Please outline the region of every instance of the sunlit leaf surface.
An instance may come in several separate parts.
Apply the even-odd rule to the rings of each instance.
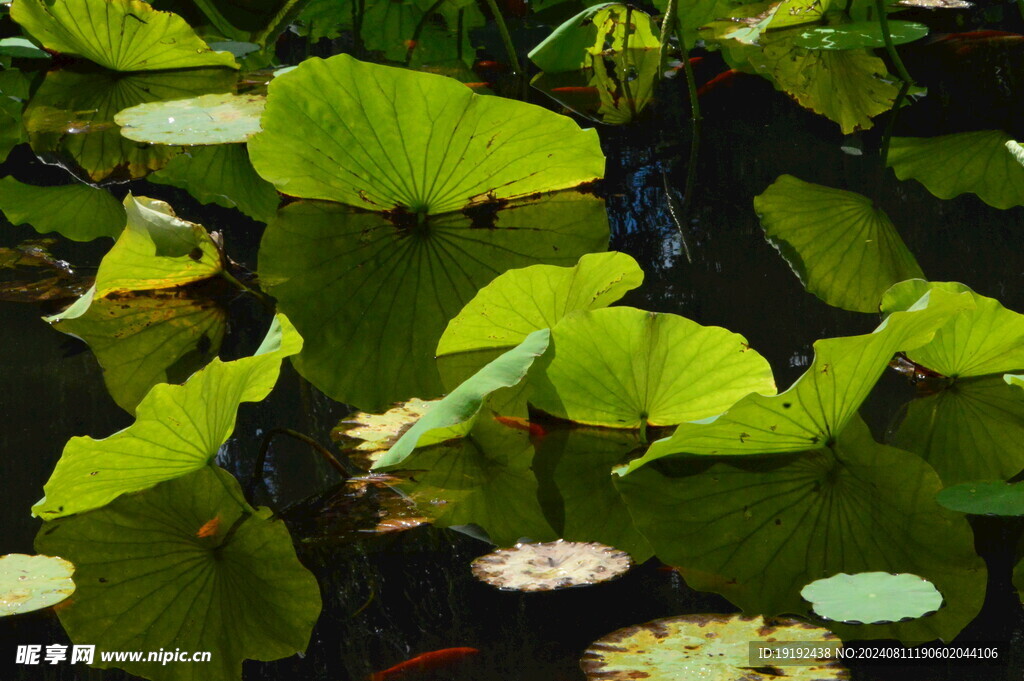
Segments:
[[[58,614],[73,643],[96,645],[95,667],[118,667],[153,681],[238,681],[244,659],[273,660],[304,652],[322,605],[315,577],[298,562],[287,527],[266,508],[254,509],[246,503],[233,476],[220,469],[204,465],[193,473],[137,494],[123,497],[100,510],[44,524],[36,540],[37,550],[62,554],[75,563],[79,586],[72,603]],[[210,661],[190,663],[132,662],[101,662],[99,650],[157,650],[210,651]]]
[[[285,317],[279,315],[255,355],[228,362],[216,359],[182,385],[161,384],[154,387],[137,407],[135,424],[106,438],[76,437],[70,440],[44,489],[46,496],[33,507],[33,513],[48,520],[101,507],[123,494],[149,488],[158,483],[176,478],[206,466],[234,430],[237,409],[241,403],[263,400],[276,383],[282,359],[300,351],[302,340]]]
[[[556,73],[593,67],[593,57],[627,50],[648,50],[657,52],[660,47],[659,30],[652,17],[645,12],[629,5],[614,3],[608,3],[586,9],[561,24],[530,52],[529,57],[542,71]]]
[[[941,490],[936,497],[939,504],[954,511],[979,515],[1024,516],[1024,486],[1020,483],[1008,483],[1001,481],[977,481],[957,484]]]
[[[147,143],[171,145],[213,145],[244,142],[260,130],[260,118],[267,100],[261,95],[212,94],[190,99],[144,103],[120,111],[115,117],[115,123],[121,127],[121,135],[129,139]]]
[[[815,614],[825,619],[852,624],[871,624],[888,623],[925,616],[938,610],[943,605],[943,597],[929,581],[911,574],[893,574],[886,572],[863,572],[855,574],[842,573],[810,583],[801,590],[801,596],[812,604]]]
[[[6,554],[0,557],[0,617],[34,611],[54,605],[65,600],[74,592],[76,587],[72,577],[76,566],[61,557],[41,555]]]
[[[42,187],[22,183],[11,177],[0,178],[0,209],[12,224],[28,224],[41,234],[56,232],[70,239],[78,241],[88,241],[103,236],[116,238],[125,226],[125,211],[117,200],[106,190],[81,184]]]

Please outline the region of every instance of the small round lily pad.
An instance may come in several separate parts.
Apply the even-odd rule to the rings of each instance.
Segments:
[[[473,574],[479,579],[500,589],[531,592],[556,590],[566,588],[591,585],[615,579],[625,573],[632,565],[632,560],[626,552],[598,543],[569,542],[559,540],[545,543],[520,543],[511,548],[501,549],[476,559],[472,564]]]
[[[0,557],[0,617],[37,610],[54,605],[66,599],[76,588],[71,576],[75,569],[73,564],[61,558],[42,555],[9,554]]]
[[[885,572],[868,572],[850,575],[842,573],[812,582],[802,589],[801,596],[812,604],[814,612],[824,619],[852,624],[881,624],[915,619],[934,612],[942,606],[943,597],[930,581],[912,574],[892,574]]]
[[[126,138],[142,142],[170,145],[206,145],[244,142],[250,137],[260,131],[260,120],[266,101],[265,96],[255,95],[212,94],[188,99],[141,104],[121,111],[113,119],[121,128],[121,134]]]
[[[980,481],[962,483],[945,488],[936,495],[936,500],[941,506],[959,512],[980,515],[1011,516],[1024,516],[1024,483],[1007,483],[1003,481]]]
[[[615,681],[642,679],[658,681],[699,679],[705,681],[829,681],[849,678],[848,672],[835,658],[842,641],[826,629],[795,620],[781,619],[766,621],[761,617],[745,617],[741,615],[694,614],[656,620],[618,630],[591,644],[581,658],[580,665],[588,680]],[[814,647],[832,651],[829,659],[805,659],[800,666],[778,666],[762,663],[751,664],[750,642],[813,642]]]

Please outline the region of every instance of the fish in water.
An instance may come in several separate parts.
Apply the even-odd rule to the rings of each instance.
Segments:
[[[470,647],[454,647],[421,654],[387,669],[370,675],[369,681],[389,681],[403,677],[407,674],[434,670],[445,667],[472,655],[478,654],[480,650]]]
[[[545,429],[539,424],[533,423],[526,419],[519,417],[508,417],[495,415],[494,420],[503,425],[514,429],[527,431],[532,437],[544,437],[547,433]]]

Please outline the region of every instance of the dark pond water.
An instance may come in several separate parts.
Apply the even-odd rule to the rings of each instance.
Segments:
[[[567,681],[583,679],[577,659],[591,642],[618,628],[679,614],[738,612],[737,606],[718,594],[696,590],[653,558],[613,583],[537,595],[498,591],[471,576],[469,562],[494,548],[465,525],[482,525],[502,545],[521,537],[599,539],[626,516],[606,511],[615,490],[599,478],[636,446],[635,439],[553,426],[539,444],[520,431],[485,424],[474,440],[480,451],[448,451],[431,460],[430,493],[455,508],[445,529],[430,525],[390,534],[348,532],[345,518],[374,512],[349,506],[337,493],[337,474],[303,443],[287,437],[273,438],[255,501],[287,513],[298,557],[316,578],[324,604],[305,654],[273,662],[245,662],[244,679],[360,680],[423,652],[468,645],[482,652],[470,659],[413,678]],[[959,281],[1013,310],[1024,310],[1024,208],[994,209],[971,193],[941,201],[915,180],[899,181],[881,165],[878,152],[887,115],[871,130],[844,136],[834,123],[801,107],[762,78],[744,74],[701,95],[702,125],[694,181],[686,187],[692,140],[683,74],[659,84],[655,99],[633,124],[598,128],[608,167],[602,189],[611,233],[606,248],[633,255],[646,274],[643,285],[623,298],[624,305],[680,315],[739,333],[770,362],[778,387],[788,387],[811,363],[815,339],[868,333],[878,325],[878,315],[843,311],[810,294],[766,237],[751,202],[782,174],[867,195],[889,216],[930,281]],[[87,345],[40,320],[60,304],[1,302],[0,307],[0,407],[1,553],[32,553],[42,522],[30,514],[68,439],[84,435],[103,438],[133,422],[104,386],[102,370]],[[975,130],[1003,129],[1016,139],[1024,137],[1024,49],[1013,42],[959,52],[931,39],[900,48],[908,69],[930,93],[898,116],[895,136],[931,136]],[[1009,660],[1005,665],[851,665],[854,680],[1018,679],[1024,672],[1024,611],[1011,579],[1023,525],[1015,520],[971,517],[974,547],[989,569],[984,594],[945,593],[946,603],[981,611],[956,628],[958,642],[998,643]],[[241,405],[235,431],[215,460],[245,485],[268,430],[288,427],[325,444],[350,408],[327,397],[285,363],[280,380],[265,401]],[[232,209],[202,204],[183,190],[138,179],[106,186],[119,199],[131,193],[165,200],[183,217],[222,234],[229,258],[255,271],[264,225]],[[52,609],[0,620],[0,679],[48,680],[136,678],[76,665],[8,666],[17,645],[70,642]],[[889,441],[916,387],[890,370],[874,389],[860,412],[878,442]],[[946,14],[914,12],[937,35],[983,29],[1024,32],[1015,3],[992,4]],[[252,355],[270,322],[270,314],[251,297],[235,296],[226,304],[229,325],[220,356],[230,359]],[[58,162],[67,149],[42,151],[21,143],[0,167],[0,175],[38,186],[68,184],[73,178]],[[871,550],[871,544],[906,542],[911,552],[955,555],[955,551],[916,542],[910,522],[905,536],[882,536],[882,526],[864,525],[844,550]],[[93,273],[111,241],[79,243],[60,238],[51,251],[83,273]],[[717,550],[717,537],[692,514],[685,517],[694,552]],[[39,236],[29,227],[3,223],[0,247],[9,248]],[[696,67],[698,82],[706,82],[729,66],[710,53]],[[501,42],[492,27],[480,32],[483,56],[501,58]],[[285,41],[278,48],[283,64],[298,61],[305,48],[301,41]],[[312,48],[321,57],[353,47],[343,36]],[[536,44],[548,31],[535,27],[513,31],[515,40]],[[650,555],[633,529],[621,533],[637,554]],[[579,463],[591,456],[605,464],[589,492],[594,471]],[[539,91],[528,89],[528,101],[561,110]],[[1010,433],[1024,434],[1021,411],[1010,415]],[[764,590],[774,589],[771,560],[764,562]],[[681,227],[670,214],[669,201],[683,207]],[[670,508],[656,523],[685,522]],[[384,305],[370,309],[386,324],[390,314]],[[519,87],[508,80],[495,88],[509,95]],[[331,304],[349,305],[345,290]],[[38,73],[32,91],[47,87]],[[378,501],[395,497],[386,490],[377,492]],[[808,566],[823,559],[808,551]],[[694,474],[666,467],[666,475]]]

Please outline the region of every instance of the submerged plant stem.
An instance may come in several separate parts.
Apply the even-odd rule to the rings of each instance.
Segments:
[[[300,432],[287,428],[276,428],[267,432],[261,444],[245,494],[246,498],[252,503],[256,482],[261,479],[266,457],[270,444],[275,436],[284,435],[294,438],[308,445],[318,453],[336,470],[344,481],[355,475],[359,472],[339,461],[331,451],[312,438]]]
[[[890,142],[896,119],[911,86],[908,82],[904,81],[894,102],[893,111],[886,126],[883,137],[881,148],[882,167],[884,168],[887,162],[887,157],[890,145]]]
[[[486,0],[488,6],[498,27],[511,66],[515,74],[522,75],[523,72],[510,34],[501,12],[497,5],[495,0]]]

